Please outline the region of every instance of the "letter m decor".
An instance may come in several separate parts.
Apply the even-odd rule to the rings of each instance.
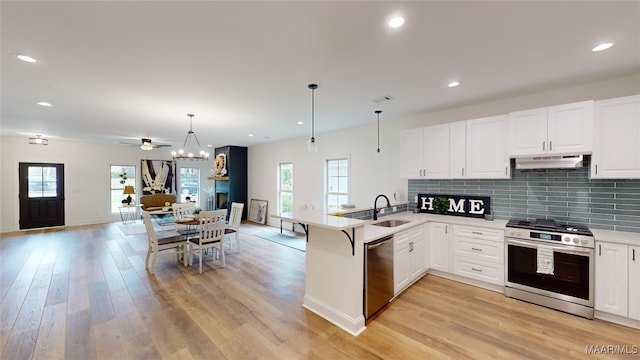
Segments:
[[[417,208],[422,213],[437,213],[433,208],[433,200],[437,197],[446,197],[449,201],[449,209],[445,215],[482,218],[487,214],[491,214],[491,198],[487,196],[461,195],[426,194],[418,194],[418,199]]]

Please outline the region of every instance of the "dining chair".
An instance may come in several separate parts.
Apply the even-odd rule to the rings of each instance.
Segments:
[[[148,240],[148,249],[145,262],[145,268],[152,274],[154,274],[155,265],[157,258],[160,254],[161,251],[174,249],[177,257],[177,261],[180,261],[180,257],[182,256],[186,264],[188,244],[187,240],[184,236],[176,235],[158,238],[152,223],[150,213],[146,211],[142,211],[142,217],[144,222]],[[153,256],[150,268],[149,266],[149,260],[152,254]]]
[[[212,249],[212,255],[215,260],[219,255],[223,269],[225,266],[225,262],[223,244],[224,231],[225,227],[226,210],[222,209],[223,210],[203,211],[200,213],[198,238],[189,238],[188,242],[190,246],[189,257],[189,264],[192,265],[193,261],[193,253],[197,254],[199,258],[199,273],[202,273],[202,263],[205,250]]]
[[[195,203],[187,202],[189,203],[173,203],[172,205],[174,221],[183,219],[186,217],[193,217],[193,212],[196,208]],[[190,228],[187,225],[175,224],[176,230],[179,234],[184,235],[188,232]]]
[[[225,238],[227,238],[230,250],[233,250],[234,247],[230,237],[231,234],[235,234],[236,252],[240,252],[240,246],[239,229],[243,213],[244,203],[233,202],[232,204],[228,222],[225,229],[225,236],[230,235]]]

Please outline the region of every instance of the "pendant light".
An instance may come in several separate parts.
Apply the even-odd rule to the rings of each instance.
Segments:
[[[209,158],[210,154],[204,150],[202,148],[198,139],[196,135],[192,129],[192,121],[195,114],[186,114],[190,119],[190,128],[185,139],[183,146],[178,152],[173,151],[172,154],[174,160],[206,160]],[[194,141],[190,141],[193,137]],[[197,147],[194,146],[197,144]]]
[[[380,159],[382,156],[380,148],[380,115],[382,111],[383,110],[377,110],[373,113],[377,114],[377,147],[375,155],[376,159]]]
[[[318,85],[316,84],[309,84],[308,87],[311,91],[311,137],[309,141],[308,142],[308,151],[314,153],[318,152],[318,146],[315,139],[314,134],[314,97],[315,91],[318,87]]]

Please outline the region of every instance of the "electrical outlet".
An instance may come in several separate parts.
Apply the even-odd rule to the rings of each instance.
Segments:
[[[418,195],[415,195],[414,202],[416,202],[417,204],[418,200]]]
[[[385,212],[385,209],[383,208],[384,209],[380,209],[379,213],[382,214],[386,213]]]
[[[397,211],[397,207],[395,205],[392,209],[393,212],[396,212]]]

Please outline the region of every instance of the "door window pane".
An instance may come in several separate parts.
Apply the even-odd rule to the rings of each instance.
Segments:
[[[57,194],[57,184],[56,167],[50,167],[30,166],[28,169],[28,198],[43,197],[55,197]]]
[[[340,205],[348,203],[349,193],[348,160],[349,159],[344,158],[340,159],[335,159],[327,160],[326,165],[326,202],[328,210],[338,210]]]

